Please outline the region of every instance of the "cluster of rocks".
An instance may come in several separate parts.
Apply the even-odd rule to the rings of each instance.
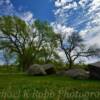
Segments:
[[[27,71],[28,74],[31,75],[48,75],[53,74],[61,76],[67,76],[71,77],[75,79],[90,79],[88,78],[95,79],[100,79],[100,62],[96,63],[95,63],[88,66],[88,71],[84,69],[80,68],[75,68],[67,70],[59,71],[57,73],[53,64],[45,64],[43,65],[35,64],[29,67],[29,69]]]
[[[88,72],[83,69],[71,69],[62,71],[56,72],[54,65],[50,64],[38,65],[40,64],[35,64],[31,66],[30,66],[28,70],[27,71],[28,74],[31,75],[37,76],[41,75],[39,76],[46,75],[55,74],[61,76],[67,76],[77,79],[88,79],[89,77],[89,72]]]

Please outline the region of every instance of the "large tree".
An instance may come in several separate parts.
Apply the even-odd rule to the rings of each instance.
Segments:
[[[100,53],[99,54],[100,49],[95,46],[88,46],[84,43],[84,39],[78,34],[80,33],[73,32],[72,34],[67,37],[60,34],[58,36],[60,42],[61,48],[64,52],[66,56],[68,64],[69,64],[69,68],[70,70],[73,66],[76,60],[81,57],[89,57],[98,56]]]
[[[30,65],[34,63],[39,59],[41,55],[39,55],[42,49],[46,47],[44,46],[48,44],[50,45],[52,38],[54,33],[52,29],[49,25],[48,23],[44,23],[39,21],[38,20],[33,23],[35,24],[30,25],[24,21],[19,18],[14,16],[15,17],[7,16],[2,16],[4,17],[0,17],[0,49],[4,49],[5,48],[9,49],[10,54],[11,53],[14,53],[16,55],[16,59],[21,69],[26,70]]]

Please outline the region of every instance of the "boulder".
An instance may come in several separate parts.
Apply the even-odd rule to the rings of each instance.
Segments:
[[[50,64],[38,65],[40,64],[35,64],[31,66],[30,66],[28,70],[27,71],[28,74],[31,75],[48,75],[56,73],[54,66],[55,65]]]
[[[88,65],[88,70],[90,73],[90,79],[93,79],[100,80],[100,60],[99,62],[93,63]]]
[[[56,71],[53,64],[46,64],[42,65],[43,68],[47,74],[55,74],[56,72]]]
[[[33,64],[35,65],[30,66],[28,70],[27,71],[28,74],[31,75],[46,75],[47,74],[41,65],[37,64]]]
[[[79,68],[81,69],[77,68],[79,69],[71,69],[64,71],[58,72],[57,75],[67,76],[77,79],[88,79],[89,77],[89,72],[85,71],[86,70]]]

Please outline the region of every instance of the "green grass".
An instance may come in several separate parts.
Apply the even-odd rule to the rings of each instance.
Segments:
[[[30,76],[26,75],[14,74],[15,75],[10,74],[6,75],[2,74],[0,76],[0,100],[99,100],[100,96],[100,81],[94,80],[77,80],[71,79],[67,77],[53,76]]]
[[[0,65],[0,73],[20,73],[21,71],[20,72],[16,66],[11,66],[11,65],[7,67],[6,65],[2,65],[1,67]]]

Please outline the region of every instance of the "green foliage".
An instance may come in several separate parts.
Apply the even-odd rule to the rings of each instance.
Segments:
[[[38,30],[40,34],[44,36],[45,39],[46,37],[50,39],[51,37],[51,40],[54,35],[55,35],[51,26],[46,22],[42,22],[38,20],[36,20],[34,24],[37,29]]]

